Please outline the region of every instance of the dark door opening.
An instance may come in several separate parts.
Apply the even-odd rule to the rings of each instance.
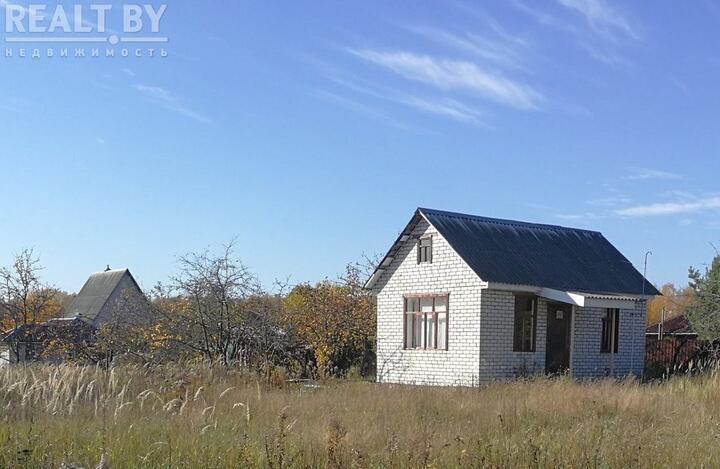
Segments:
[[[567,304],[557,303],[548,303],[546,354],[546,373],[550,374],[554,374],[566,372],[570,366],[570,354],[572,311],[572,306]]]

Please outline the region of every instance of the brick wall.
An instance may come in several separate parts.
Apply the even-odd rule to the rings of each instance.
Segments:
[[[514,292],[495,290],[483,290],[481,300],[481,328],[479,378],[480,383],[487,383],[497,380],[544,373],[545,363],[547,312],[547,301],[538,298],[535,352],[513,352],[514,313],[515,297]]]
[[[377,381],[414,384],[459,385],[476,385],[478,381],[480,338],[480,305],[481,281],[434,228],[425,221],[421,220],[392,263],[378,281],[377,286]],[[409,294],[449,294],[448,350],[403,350],[403,297]],[[432,263],[417,264],[417,237],[433,235],[433,254]]]
[[[638,376],[642,374],[644,367],[645,341],[645,304],[637,301],[635,309],[620,309],[620,315],[618,336],[618,354],[600,353],[602,334],[602,319],[606,313],[606,308],[576,308],[574,332],[574,350],[572,358],[573,376],[581,378],[601,377],[610,375],[611,356],[614,355],[613,374],[617,377],[621,377],[631,374]]]

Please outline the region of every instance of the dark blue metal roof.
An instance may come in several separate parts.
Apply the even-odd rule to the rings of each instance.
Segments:
[[[660,294],[600,232],[557,226],[489,218],[422,208],[418,208],[419,212],[429,221],[483,281],[545,287],[566,291],[613,294],[641,294],[652,295]]]

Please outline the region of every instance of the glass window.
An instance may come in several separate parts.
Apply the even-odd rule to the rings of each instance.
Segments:
[[[536,326],[536,301],[535,297],[529,296],[515,296],[515,303],[514,326],[513,347],[513,351],[518,352],[535,352]]]
[[[405,299],[404,326],[404,347],[408,349],[416,348],[429,349],[442,349],[447,350],[448,346],[448,296],[430,296],[428,297],[409,297]]]
[[[432,237],[427,237],[419,239],[418,244],[418,263],[432,263]]]
[[[611,348],[614,354],[618,352],[619,332],[620,323],[619,322],[619,309],[613,308],[608,308],[602,320],[601,353],[610,353]]]

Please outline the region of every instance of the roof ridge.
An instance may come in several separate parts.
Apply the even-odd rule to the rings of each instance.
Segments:
[[[562,230],[580,232],[585,232],[597,234],[602,234],[598,231],[580,228],[567,227],[559,225],[556,225],[528,222],[516,220],[495,218],[457,212],[453,212],[428,208],[418,207],[417,211],[424,212],[433,213],[437,215],[484,222],[501,225],[512,226],[518,226],[530,228],[552,230]]]

